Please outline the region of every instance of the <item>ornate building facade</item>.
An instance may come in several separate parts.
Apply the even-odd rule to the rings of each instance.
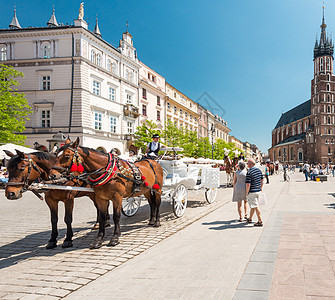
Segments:
[[[335,107],[334,99],[335,85],[335,77],[333,74],[333,58],[334,48],[332,40],[327,35],[326,30],[326,26],[323,12],[320,40],[315,42],[314,51],[314,76],[311,82],[311,99],[284,113],[279,120],[272,132],[272,146],[269,150],[269,156],[272,161],[278,161],[291,164],[297,164],[306,161],[310,163],[318,162],[322,163],[335,162]]]

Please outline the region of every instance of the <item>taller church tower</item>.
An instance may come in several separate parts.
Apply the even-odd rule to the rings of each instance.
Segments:
[[[327,36],[325,20],[324,17],[324,7],[323,9],[323,17],[321,26],[321,34],[319,43],[316,39],[314,50],[314,77],[311,83],[311,118],[310,123],[314,125],[309,127],[306,138],[307,154],[311,161],[317,161],[322,163],[326,163],[334,160],[335,157],[334,152],[335,148],[334,144],[335,140],[335,113],[334,108],[335,78],[333,75],[333,59],[334,47],[332,39]]]

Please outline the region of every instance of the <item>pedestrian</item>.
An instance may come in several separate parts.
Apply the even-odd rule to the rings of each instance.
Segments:
[[[239,216],[239,222],[243,222],[242,213],[242,203],[244,200],[244,207],[245,219],[247,219],[247,215],[248,205],[246,193],[246,176],[247,172],[245,167],[245,163],[241,160],[238,164],[238,168],[240,168],[234,173],[233,190],[234,188],[233,195],[233,202],[237,202],[237,209]]]
[[[265,167],[265,177],[267,181],[266,184],[269,184],[269,169],[270,167],[268,163],[267,163]]]
[[[254,212],[256,212],[257,218],[258,218],[258,222],[253,225],[256,226],[263,226],[263,224],[261,216],[261,212],[259,208],[259,200],[260,192],[262,191],[263,183],[263,176],[261,170],[255,167],[255,162],[253,159],[249,159],[247,163],[249,169],[246,176],[246,192],[248,196],[247,197],[250,208],[250,215],[248,219],[247,220],[248,223],[251,223]]]
[[[333,178],[335,175],[335,167],[333,164],[331,167],[332,173]]]
[[[302,169],[305,176],[305,181],[308,181],[309,174],[310,170],[310,166],[306,160],[305,164],[304,164]]]

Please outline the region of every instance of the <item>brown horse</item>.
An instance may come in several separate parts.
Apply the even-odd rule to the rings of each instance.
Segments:
[[[226,156],[225,154],[224,159],[225,165],[225,169],[227,176],[227,187],[231,186],[233,185],[234,167],[233,163],[227,154]]]
[[[6,154],[11,157],[11,158],[8,164],[9,178],[9,182],[6,187],[5,194],[8,199],[13,200],[21,198],[23,193],[29,185],[38,179],[49,180],[50,174],[54,173],[52,168],[58,165],[57,155],[44,152],[36,152],[29,154],[25,154],[17,150],[16,149],[17,155],[5,150]],[[51,249],[57,247],[58,227],[57,229],[58,217],[58,204],[60,201],[64,203],[65,207],[65,214],[64,221],[67,226],[67,230],[66,237],[62,245],[63,248],[73,247],[72,240],[73,235],[72,224],[72,217],[74,202],[74,198],[88,196],[94,201],[94,193],[81,192],[73,191],[51,190],[46,192],[45,193],[45,200],[50,210],[52,228],[51,237],[47,244],[46,248]],[[79,184],[72,181],[68,181],[63,185],[74,186]]]
[[[160,165],[156,161],[150,160],[145,160],[135,163],[141,175],[141,184],[138,191],[133,190],[134,184],[133,175],[135,171],[132,168],[126,161],[119,159],[112,154],[107,154],[99,152],[95,150],[79,146],[79,138],[72,144],[67,144],[60,148],[57,155],[61,166],[70,169],[73,165],[75,161],[81,161],[86,172],[91,173],[89,180],[95,192],[95,199],[99,212],[99,231],[96,240],[91,243],[90,248],[93,249],[101,247],[105,232],[105,219],[109,200],[112,200],[113,206],[113,218],[115,226],[113,235],[108,246],[114,246],[119,243],[120,231],[120,222],[122,203],[123,198],[133,197],[144,195],[148,200],[151,209],[149,225],[156,227],[160,225],[160,216],[159,211],[161,200],[161,190],[163,182],[163,171]]]

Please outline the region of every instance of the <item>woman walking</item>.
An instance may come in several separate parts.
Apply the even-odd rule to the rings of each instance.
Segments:
[[[248,206],[246,194],[246,176],[247,172],[245,168],[245,163],[241,160],[238,164],[238,166],[239,170],[234,173],[234,177],[233,186],[234,189],[233,194],[233,202],[237,202],[237,208],[239,216],[239,222],[243,222],[242,213],[242,201],[244,201],[244,205],[245,219],[247,219],[247,212]]]

